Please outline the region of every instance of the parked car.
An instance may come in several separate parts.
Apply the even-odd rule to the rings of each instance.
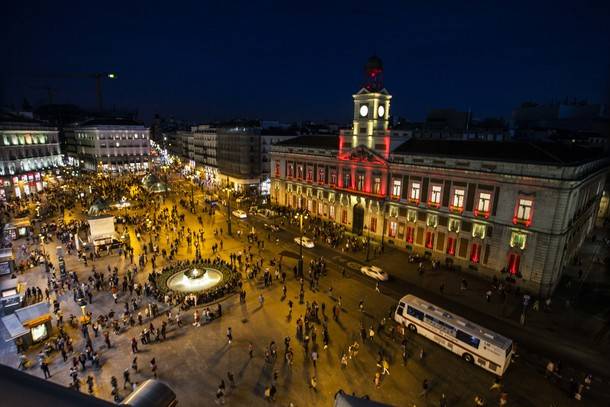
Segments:
[[[380,268],[376,266],[363,266],[360,270],[362,273],[374,279],[381,281],[386,281],[389,279],[389,275]]]
[[[312,240],[307,237],[303,236],[302,238],[300,237],[295,237],[294,240],[297,244],[307,248],[314,248],[314,244],[313,240]]]
[[[240,219],[244,219],[247,218],[247,215],[245,211],[241,210],[236,210],[232,211],[233,216],[234,216]]]
[[[264,229],[273,231],[274,232],[278,232],[280,229],[277,225],[264,223]]]

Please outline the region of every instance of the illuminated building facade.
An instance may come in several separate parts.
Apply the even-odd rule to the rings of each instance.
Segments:
[[[43,190],[45,183],[43,176],[44,172],[62,166],[62,160],[58,138],[58,132],[56,128],[47,126],[29,118],[9,113],[0,113],[0,180],[2,188],[0,188],[0,200],[5,200],[14,197],[19,198]]]
[[[544,296],[553,291],[566,264],[572,259],[593,226],[602,193],[609,161],[601,152],[580,147],[545,143],[455,140],[425,140],[392,136],[388,128],[391,97],[385,88],[366,84],[354,97],[354,129],[341,131],[339,136],[302,136],[273,145],[271,157],[272,179],[272,203],[295,208],[307,209],[311,215],[344,225],[348,231],[412,252],[418,253],[484,276],[509,277],[524,289]]]
[[[149,129],[142,124],[131,119],[117,118],[98,118],[81,123],[76,126],[66,129],[66,143],[71,145],[67,158],[68,164],[88,170],[116,172],[129,171],[147,171],[150,151]]]

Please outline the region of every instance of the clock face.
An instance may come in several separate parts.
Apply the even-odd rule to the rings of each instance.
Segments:
[[[359,112],[362,117],[366,117],[368,114],[368,106],[366,105],[362,105],[360,108]]]
[[[379,117],[383,117],[385,113],[385,109],[384,106],[380,105],[379,107],[378,105],[378,115]]]

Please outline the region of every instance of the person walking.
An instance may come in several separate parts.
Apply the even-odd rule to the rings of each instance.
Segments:
[[[227,372],[227,377],[231,388],[234,388],[235,386],[234,376],[232,372],[230,371]]]
[[[364,313],[364,300],[360,300],[359,303],[359,308],[361,313]]]
[[[150,364],[151,370],[155,379],[158,377],[157,374],[157,367],[156,360],[154,357],[152,360],[151,358]]]
[[[47,379],[51,377],[49,366],[47,362],[43,360],[40,365],[42,371],[44,375],[44,378]]]
[[[381,374],[378,372],[376,372],[374,378],[374,383],[376,388],[378,389],[380,388],[381,380]]]
[[[389,368],[389,362],[384,358],[382,361],[382,375],[386,375],[384,374],[390,375]]]
[[[131,387],[132,383],[130,377],[129,369],[125,369],[123,373],[124,384],[123,388],[125,389],[127,386],[127,384],[128,382]]]
[[[372,342],[370,343],[374,343],[375,332],[372,325],[371,325],[369,329],[369,340]]]
[[[316,369],[316,364],[318,357],[318,355],[316,351],[314,349],[311,354],[312,364],[313,362],[314,369]]]
[[[317,379],[315,375],[313,375],[310,379],[309,388],[317,392]]]
[[[427,378],[425,378],[422,383],[422,390],[419,396],[425,398],[423,399],[427,399],[427,397],[429,390],[429,383]]]
[[[229,346],[231,344],[233,339],[232,334],[232,328],[228,326],[226,335],[227,337]]]
[[[93,388],[94,384],[94,380],[92,376],[90,375],[88,375],[86,381],[89,395],[93,395],[94,391]]]
[[[251,359],[253,358],[253,354],[254,346],[252,342],[249,342],[248,348],[249,358]]]
[[[499,390],[501,393],[502,387],[501,379],[498,377],[497,376],[494,380],[494,382],[492,385],[489,390],[491,391],[495,390]]]
[[[262,293],[261,293],[258,298],[259,303],[261,308],[263,307],[264,303],[264,297]]]
[[[138,373],[138,367],[137,360],[137,356],[135,356],[132,361],[131,367],[134,371],[134,372]]]
[[[380,288],[379,282],[377,280],[375,287],[375,289],[377,293],[381,293]]]

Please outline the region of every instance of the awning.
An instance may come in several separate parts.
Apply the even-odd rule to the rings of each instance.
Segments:
[[[49,304],[44,301],[19,309],[15,310],[14,314],[19,320],[21,324],[26,325],[34,326],[41,323],[46,322],[46,320],[50,319],[50,315]]]
[[[8,342],[16,339],[27,334],[30,331],[23,326],[15,314],[11,314],[2,318],[2,322],[4,325],[8,333],[8,337],[4,339]]]

